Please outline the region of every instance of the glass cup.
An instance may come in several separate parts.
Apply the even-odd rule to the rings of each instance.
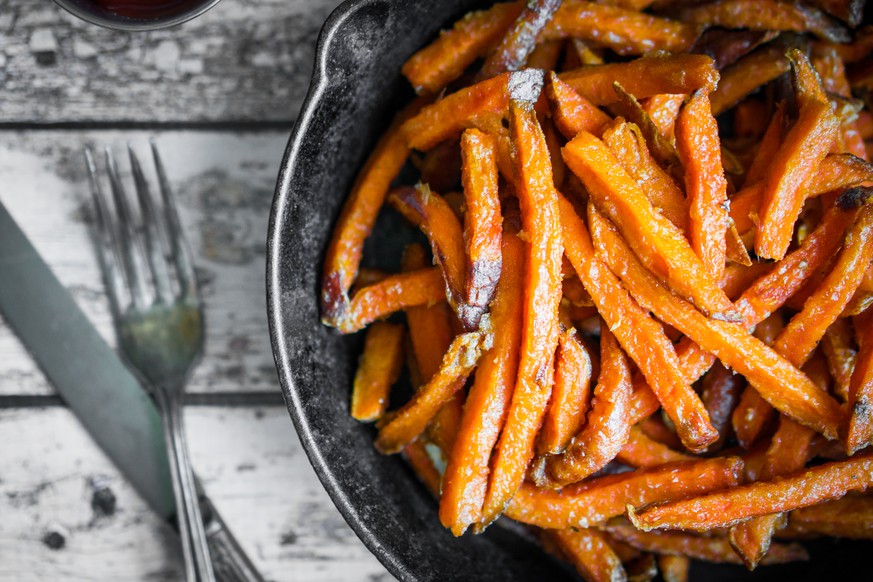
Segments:
[[[71,13],[84,20],[103,27],[120,30],[139,31],[161,29],[177,25],[203,14],[221,0],[53,0],[60,6]]]

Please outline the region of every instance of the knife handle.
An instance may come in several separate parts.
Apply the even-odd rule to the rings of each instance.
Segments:
[[[199,498],[207,541],[213,562],[214,571],[217,579],[222,582],[264,582],[262,578],[250,560],[231,533],[211,502],[202,492]]]

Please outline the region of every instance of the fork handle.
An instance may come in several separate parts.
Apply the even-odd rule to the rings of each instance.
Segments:
[[[221,582],[263,582],[263,579],[230,531],[208,497],[203,494],[198,485],[198,491],[200,495],[200,504],[204,519],[205,529],[213,559],[214,567],[217,579]]]
[[[193,474],[189,458],[183,423],[182,392],[166,386],[155,386],[155,397],[162,414],[164,432],[177,511],[177,517],[185,562],[186,578],[188,582],[216,582]]]

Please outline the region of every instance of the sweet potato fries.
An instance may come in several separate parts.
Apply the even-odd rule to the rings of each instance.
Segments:
[[[339,217],[325,258],[321,299],[323,322],[344,334],[368,329],[351,399],[351,414],[360,421],[376,421],[375,447],[384,454],[403,453],[424,484],[439,500],[439,521],[455,535],[480,532],[502,515],[536,530],[546,549],[569,561],[586,580],[644,579],[659,567],[666,580],[686,580],[691,558],[748,566],[809,559],[802,545],[771,540],[822,535],[873,539],[873,499],[864,493],[873,483],[873,383],[873,167],[866,158],[873,141],[873,116],[867,109],[873,87],[873,34],[861,27],[864,1],[715,0],[710,2],[533,0],[501,3],[466,16],[409,59],[402,70],[419,96],[396,116],[366,161]],[[400,214],[429,246],[407,246],[402,273],[360,268],[364,244],[381,212]],[[390,388],[407,375],[413,385],[410,399]],[[410,370],[400,375],[405,353]]]

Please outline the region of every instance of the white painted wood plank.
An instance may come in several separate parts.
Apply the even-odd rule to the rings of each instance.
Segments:
[[[188,386],[190,392],[249,391],[277,391],[277,381],[268,337],[264,286],[266,233],[273,190],[287,135],[283,131],[251,133],[173,131],[155,133],[170,179],[180,203],[182,218],[195,254],[206,311],[206,354]],[[84,170],[83,149],[86,144],[98,147],[112,143],[119,152],[126,139],[141,147],[144,155],[149,133],[140,131],[24,131],[0,133],[0,199],[108,342],[115,344],[112,322],[87,224],[90,195]],[[50,394],[54,392],[9,329],[0,319],[0,394]]]
[[[326,17],[340,0],[225,0],[204,16],[173,29],[143,33],[116,32],[90,25],[64,12],[49,0],[3,0],[0,6],[0,122],[49,121],[222,121],[226,120],[293,121],[307,90],[317,35]]]
[[[181,558],[173,532],[155,517],[94,444],[68,410],[60,408],[0,410],[0,545],[0,582],[59,580],[78,582],[174,581],[181,579]],[[208,493],[260,571],[268,580],[298,582],[385,581],[393,579],[347,527],[318,481],[299,444],[286,411],[278,406],[263,409],[188,407],[186,418],[193,461]],[[95,511],[91,506],[95,480],[108,486],[116,498],[116,510],[111,516]],[[63,548],[51,549],[44,538],[53,531],[63,535]]]

